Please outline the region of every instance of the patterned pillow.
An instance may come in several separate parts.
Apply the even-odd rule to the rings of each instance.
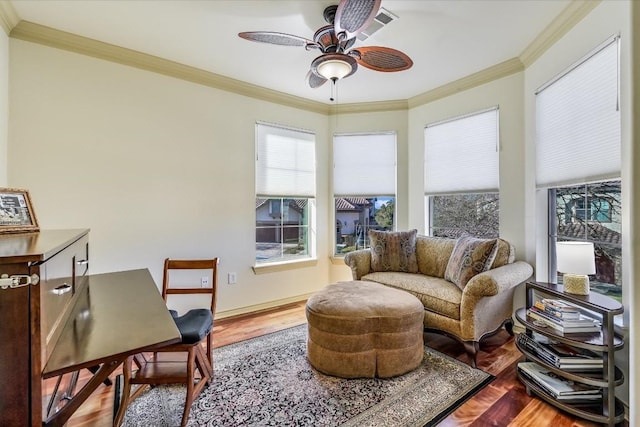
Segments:
[[[474,276],[482,272],[489,270],[496,257],[498,248],[497,239],[480,239],[469,236],[463,236],[457,240],[446,269],[444,278],[449,281],[455,283],[460,289],[464,289],[468,281]]]
[[[374,272],[393,271],[414,273],[418,272],[417,260],[415,251],[416,243],[417,229],[408,231],[396,232],[389,232],[370,230],[368,234],[370,240],[371,260],[371,268]]]
[[[509,264],[513,263],[515,260],[515,248],[507,241],[503,239],[498,239],[496,255],[495,259],[491,267],[491,269],[500,267]]]

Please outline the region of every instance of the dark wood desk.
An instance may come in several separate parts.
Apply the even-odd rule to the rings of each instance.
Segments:
[[[43,378],[50,378],[77,371],[83,368],[99,367],[86,385],[80,390],[58,411],[43,421],[44,426],[63,425],[86,398],[130,355],[180,341],[180,334],[148,270],[144,269],[88,276],[86,284],[78,293],[75,305],[50,357],[43,370]]]
[[[0,402],[0,425],[4,427],[23,427],[62,426],[81,404],[129,355],[179,341],[180,335],[150,274],[146,269],[94,275],[89,275],[89,229],[72,230],[44,230],[39,232],[0,236],[0,274],[21,275],[20,286],[0,286]],[[75,393],[78,370],[89,368],[95,375]],[[43,395],[43,381],[48,378],[57,384],[51,397]]]

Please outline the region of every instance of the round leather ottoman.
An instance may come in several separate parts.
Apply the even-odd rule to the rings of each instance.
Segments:
[[[306,304],[306,315],[308,323],[308,333],[307,354],[310,364],[319,371],[331,375],[346,378],[371,377],[390,377],[403,374],[412,370],[419,366],[424,356],[423,331],[424,307],[416,297],[404,291],[391,288],[374,282],[360,281],[349,281],[330,285],[313,295]]]

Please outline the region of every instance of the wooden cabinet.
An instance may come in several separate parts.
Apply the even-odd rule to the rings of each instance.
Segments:
[[[82,287],[88,271],[89,253],[88,230],[46,230],[36,233],[0,235],[0,275],[24,275],[23,283],[31,279],[31,284],[0,289],[0,397],[0,426],[42,426],[42,371],[67,319],[74,297]]]
[[[560,369],[544,360],[517,342],[518,347],[525,355],[527,360],[535,362],[557,375],[572,381],[602,388],[602,399],[588,404],[573,404],[557,400],[538,385],[518,372],[519,379],[525,384],[528,393],[536,395],[548,403],[579,417],[612,426],[624,419],[624,408],[621,402],[615,398],[615,387],[620,385],[625,381],[622,372],[615,365],[614,352],[624,347],[624,340],[614,333],[614,316],[623,313],[623,306],[611,298],[595,293],[585,296],[565,293],[562,286],[539,282],[526,282],[526,307],[516,310],[516,318],[525,326],[527,335],[532,336],[534,332],[558,342],[593,351],[602,356],[603,362],[602,372],[570,372]],[[533,320],[527,313],[527,309],[533,306],[536,299],[541,297],[558,299],[571,303],[587,313],[597,316],[601,322],[601,329],[598,333],[564,334]]]

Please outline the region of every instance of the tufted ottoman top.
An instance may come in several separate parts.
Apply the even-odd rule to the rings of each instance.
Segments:
[[[307,305],[314,311],[325,315],[343,317],[398,317],[413,312],[423,313],[424,308],[422,303],[414,296],[405,291],[392,288],[378,283],[365,281],[351,281],[349,282],[341,282],[330,285],[315,294],[308,300]]]

